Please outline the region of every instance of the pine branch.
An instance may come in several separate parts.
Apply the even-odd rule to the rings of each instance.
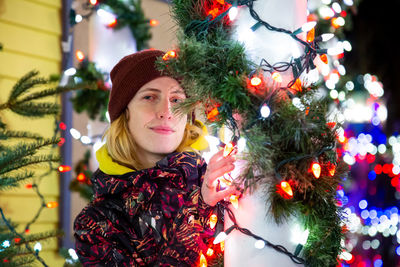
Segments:
[[[25,131],[16,131],[4,130],[0,130],[0,140],[6,140],[10,138],[17,138],[36,139],[43,139],[43,136],[33,133]]]
[[[32,143],[27,144],[25,143],[16,145],[8,150],[0,152],[0,174],[6,173],[2,169],[5,168],[9,165],[15,164],[20,160],[25,157],[30,156],[36,153],[40,149],[46,146],[57,144],[59,142],[58,138],[45,138],[47,139],[42,139]]]
[[[49,154],[50,155],[32,156],[28,156],[19,160],[19,161],[12,164],[1,169],[0,174],[7,173],[27,166],[34,165],[42,163],[54,162],[58,162],[60,161],[60,157]]]
[[[25,173],[13,175],[7,175],[0,177],[0,191],[2,190],[6,190],[12,187],[16,187],[22,182],[33,177],[34,176],[34,172],[25,172]]]
[[[20,115],[28,117],[42,117],[48,115],[58,115],[60,111],[60,105],[59,105],[55,103],[21,103],[18,105],[14,105],[9,107],[12,111]]]
[[[49,83],[49,80],[42,78],[36,78],[39,73],[38,71],[34,70],[32,70],[25,75],[17,81],[17,82],[13,87],[8,100],[7,103],[12,103],[17,100],[16,99],[17,97],[26,92],[39,85],[45,85]]]

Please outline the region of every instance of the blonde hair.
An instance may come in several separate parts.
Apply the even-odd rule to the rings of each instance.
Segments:
[[[127,114],[123,112],[120,116],[112,122],[110,126],[106,131],[103,137],[106,139],[106,146],[108,153],[112,159],[114,161],[124,166],[137,170],[143,169],[144,168],[137,153],[137,145],[129,131]],[[186,125],[181,143],[176,150],[177,152],[190,151],[197,153],[199,152],[190,147],[202,134],[202,129],[200,124],[196,120],[193,124],[188,122]],[[189,118],[188,121],[192,121]]]

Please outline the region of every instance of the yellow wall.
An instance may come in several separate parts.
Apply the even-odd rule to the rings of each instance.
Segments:
[[[0,103],[4,102],[7,98],[12,86],[24,74],[33,69],[39,70],[41,75],[46,77],[50,74],[59,74],[61,66],[61,0],[0,0],[0,41],[3,45],[3,51],[0,51]],[[7,191],[0,194],[0,206],[4,209],[7,216],[22,226],[31,220],[40,206],[40,200],[32,190],[22,186],[15,190]],[[8,125],[10,129],[31,131],[50,138],[54,132],[54,118],[34,119],[24,119],[9,112],[0,114],[4,122]],[[31,233],[58,229],[58,209],[46,209],[41,214],[36,223],[31,226]],[[46,201],[57,201],[59,197],[59,177],[57,172],[52,172],[52,174],[44,178],[40,184],[40,191],[45,197]],[[62,266],[64,261],[58,254],[57,240],[53,239],[48,241],[41,242],[43,248],[40,254],[49,266]],[[47,165],[33,168],[39,175]],[[48,100],[56,102],[54,98]],[[53,153],[59,153],[57,149]]]

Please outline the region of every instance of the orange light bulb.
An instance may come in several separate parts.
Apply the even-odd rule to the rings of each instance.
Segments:
[[[67,172],[71,170],[71,167],[66,165],[60,165],[58,168],[59,171],[62,172]]]
[[[50,203],[49,201],[46,205],[47,208],[54,208],[58,207],[58,202],[52,201]]]
[[[230,202],[236,210],[237,209],[238,209],[239,204],[238,203],[238,196],[234,195],[231,195],[229,201],[230,199]]]
[[[234,149],[234,146],[232,142],[227,143],[224,147],[223,156],[224,157],[226,157],[230,155]]]
[[[323,62],[326,64],[328,64],[328,59],[326,54],[322,54],[321,56],[320,54],[320,58],[322,61]]]
[[[80,50],[77,50],[75,54],[76,57],[79,62],[82,62],[83,61],[85,57],[84,53]]]
[[[313,164],[312,162],[311,169],[312,171],[314,176],[318,179],[320,177],[321,171],[321,167],[319,163],[315,162]]]
[[[86,177],[84,173],[79,173],[77,177],[77,179],[80,183],[81,182],[85,181]]]
[[[213,214],[210,216],[209,222],[210,224],[210,228],[213,229],[214,229],[214,228],[218,221],[218,219],[217,215]]]
[[[251,85],[257,87],[255,86],[259,86],[262,82],[262,80],[258,77],[256,76],[252,78],[250,82]]]
[[[329,166],[329,171],[328,169],[330,176],[334,177],[333,176],[335,175],[336,167],[334,164],[330,163]]]
[[[175,58],[176,56],[176,52],[173,50],[172,50],[168,51],[168,52],[164,54],[163,59],[164,61],[165,59],[165,61],[170,59],[171,58]]]
[[[150,25],[150,26],[154,27],[159,25],[159,21],[155,19],[150,19],[149,23]]]
[[[107,25],[107,26],[111,28],[115,27],[117,23],[117,19],[115,18],[111,20]]]
[[[306,36],[307,42],[308,42],[310,43],[314,41],[315,37],[315,28],[312,28],[307,34],[307,38]]]
[[[293,191],[290,185],[287,181],[283,181],[280,183],[280,187],[287,196],[288,198],[292,198],[293,196]]]
[[[206,255],[210,257],[211,256],[214,254],[214,250],[212,248],[208,248],[207,253],[206,251]]]
[[[200,260],[199,267],[207,267],[207,261],[204,255],[202,253],[200,256]]]
[[[90,0],[90,4],[92,5],[96,5],[98,1],[96,0]]]
[[[282,80],[282,75],[281,77],[280,73],[276,72],[273,72],[271,78],[272,76],[272,79],[276,82],[280,83],[284,80]]]
[[[223,240],[221,243],[220,241],[220,246],[221,252],[224,252],[225,246],[225,244]]]
[[[213,108],[209,113],[208,111],[207,118],[209,120],[213,120],[219,113],[218,108],[217,107]]]

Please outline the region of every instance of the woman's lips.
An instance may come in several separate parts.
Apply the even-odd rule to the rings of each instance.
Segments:
[[[167,135],[171,134],[175,132],[172,128],[168,127],[160,126],[155,127],[149,128],[152,130],[157,133]]]

